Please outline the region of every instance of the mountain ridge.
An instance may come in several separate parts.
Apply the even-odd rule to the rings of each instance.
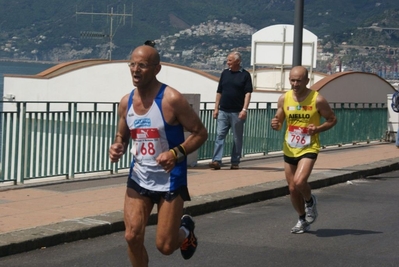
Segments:
[[[195,27],[208,21],[240,22],[258,30],[276,24],[294,24],[295,0],[273,0],[266,3],[262,0],[249,0],[244,3],[238,0],[200,1],[188,0],[152,1],[142,0],[99,3],[93,0],[43,0],[39,1],[23,0],[16,1],[0,0],[0,41],[1,45],[0,58],[52,61],[62,61],[89,58],[109,58],[110,35],[112,35],[112,59],[128,59],[131,49],[149,39],[153,40],[177,34],[181,29]],[[368,33],[357,31],[357,27],[370,27],[374,23],[388,27],[399,27],[399,6],[396,0],[364,1],[350,0],[337,0],[332,3],[326,0],[306,0],[304,6],[304,27],[313,32],[325,42],[332,42],[334,52],[334,45],[344,42],[361,45],[370,42],[399,46],[399,35],[395,33],[388,37],[382,33]],[[205,38],[207,42],[236,48],[244,44],[250,45],[250,36],[228,39],[222,44],[223,38]],[[101,39],[88,39],[81,36],[82,31],[102,32],[105,37]],[[113,28],[110,34],[112,12]],[[79,12],[88,13],[80,16]]]

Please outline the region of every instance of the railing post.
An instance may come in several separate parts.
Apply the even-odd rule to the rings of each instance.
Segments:
[[[43,145],[46,155],[51,155],[53,154],[49,153],[49,148],[51,149],[49,142],[50,136],[50,122],[51,124],[50,117],[50,110],[51,110],[50,106],[51,106],[50,102],[46,102],[46,111],[42,119],[44,121],[45,125],[43,133],[44,138],[44,143]],[[43,172],[45,176],[47,172],[48,174],[49,165],[52,163],[48,163],[54,159],[51,157],[49,162],[49,157],[47,156],[48,157],[44,157],[43,161],[45,162],[43,164],[44,168]]]
[[[27,160],[29,160],[28,154],[28,150],[26,148],[26,142],[28,138],[28,134],[26,131],[26,114],[27,104],[26,102],[20,103],[22,102],[18,103],[18,107],[22,105],[22,111],[19,107],[18,109],[19,117],[21,121],[21,134],[18,133],[17,136],[20,136],[21,140],[21,149],[16,149],[16,151],[22,151],[22,153],[18,153],[16,154],[21,154],[20,169],[20,182],[23,183],[26,176],[28,163],[27,165]]]
[[[113,113],[112,120],[110,124],[110,129],[113,129],[114,131],[111,131],[110,137],[111,143],[112,145],[113,141],[113,135],[115,134],[115,128],[117,127],[118,121],[118,105],[119,104],[115,103],[113,105]],[[119,162],[111,165],[111,174],[116,173],[118,173],[118,164],[120,164]]]
[[[77,102],[74,102],[73,105],[71,113],[72,116],[71,121],[71,142],[69,145],[71,151],[70,160],[70,164],[69,177],[74,179],[75,175],[75,168],[76,164],[75,162],[76,158],[76,154],[77,126],[77,118]]]
[[[65,147],[66,145],[65,165],[66,179],[69,179],[71,174],[70,165],[71,159],[71,155],[70,151],[71,147],[71,137],[72,133],[71,129],[72,121],[72,104],[70,101],[68,104],[67,118],[65,120],[66,129],[65,133],[66,135],[66,140]]]
[[[17,183],[23,183],[23,178],[21,178],[21,173],[19,172],[18,171],[20,167],[20,161],[21,153],[15,153],[20,150],[19,149],[20,139],[21,141],[20,132],[20,117],[22,116],[21,107],[21,102],[17,102],[16,104],[17,108],[17,112],[15,118],[15,123],[12,118],[10,126],[13,127],[11,128],[15,127],[15,139],[13,142],[12,136],[12,132],[10,135],[10,141],[11,139],[10,146],[10,150],[14,155],[14,172],[13,176]],[[12,150],[13,144],[14,146],[14,150]]]
[[[270,149],[269,141],[271,140],[270,131],[271,130],[266,130],[266,137],[265,137],[267,141],[266,147],[266,151],[264,151],[263,155],[267,155]],[[269,101],[266,106],[267,110],[266,114],[268,114],[267,116],[269,120],[268,121],[270,125],[273,115],[271,112],[271,104]],[[271,128],[267,128],[265,129],[269,129]]]
[[[99,167],[98,166],[96,163],[96,159],[99,158],[96,156],[98,152],[99,147],[96,147],[96,138],[101,138],[98,133],[97,130],[97,121],[98,107],[98,103],[94,103],[93,114],[91,122],[91,136],[88,137],[92,139],[91,141],[91,145],[90,146],[92,150],[92,153],[90,153],[91,157],[90,155],[91,160],[90,161],[91,165],[89,170],[91,171],[95,171],[95,166]]]

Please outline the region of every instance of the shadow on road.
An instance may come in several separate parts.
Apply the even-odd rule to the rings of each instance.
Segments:
[[[336,236],[353,235],[357,235],[376,234],[381,234],[384,232],[371,231],[367,230],[347,229],[319,229],[316,231],[310,231],[308,232],[317,235],[315,236],[322,237],[332,237]]]

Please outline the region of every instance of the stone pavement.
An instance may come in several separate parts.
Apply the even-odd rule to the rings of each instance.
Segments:
[[[124,230],[123,217],[123,204],[127,172],[93,178],[76,178],[72,181],[49,181],[42,183],[0,187],[0,257],[87,238],[94,237]],[[208,161],[198,162],[197,167],[190,167],[188,182],[192,201],[185,203],[185,212],[194,216],[249,203],[286,195],[288,191],[284,176],[282,154],[278,153],[271,155],[246,157],[242,159],[239,170],[230,170],[230,164],[227,158],[221,170],[212,170],[208,168]],[[363,177],[374,175],[399,169],[399,151],[393,143],[377,142],[370,144],[358,144],[341,147],[332,147],[323,149],[320,153],[309,181],[313,189],[319,188]],[[156,223],[155,207],[150,220],[150,224]]]

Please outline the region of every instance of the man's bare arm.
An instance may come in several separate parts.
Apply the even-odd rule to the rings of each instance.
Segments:
[[[271,126],[273,130],[277,130],[277,131],[281,130],[283,123],[285,119],[285,114],[283,109],[284,105],[285,94],[284,94],[279,97],[277,106],[277,110],[275,115],[271,122]]]
[[[195,151],[206,141],[208,137],[208,133],[202,122],[197,114],[190,105],[184,96],[172,88],[173,95],[170,99],[170,103],[171,107],[174,107],[173,113],[178,122],[183,126],[186,131],[190,132],[190,134],[183,143],[183,145],[187,155]]]
[[[217,118],[219,111],[219,107],[221,96],[221,94],[220,93],[216,93],[215,106],[213,116],[214,119],[218,119]]]
[[[115,134],[114,142],[111,146],[109,150],[109,155],[112,162],[117,162],[122,155],[126,152],[129,143],[130,137],[129,130],[126,121],[126,117],[128,101],[129,95],[125,95],[121,100],[118,107],[118,122],[116,136]]]
[[[247,110],[249,106],[251,99],[251,93],[246,93],[244,101],[244,105],[243,108]]]
[[[322,125],[318,126],[316,132],[321,132],[326,131],[332,128],[337,123],[337,119],[327,100],[322,96],[320,94],[317,96],[316,105],[317,109],[320,114],[326,120]]]

